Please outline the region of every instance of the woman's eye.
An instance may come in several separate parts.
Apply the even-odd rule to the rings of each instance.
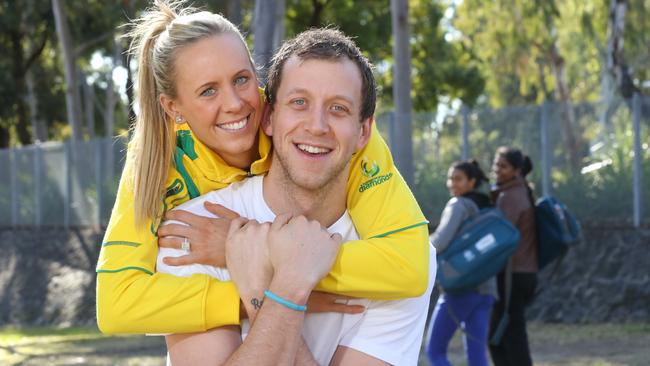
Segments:
[[[249,77],[245,76],[240,76],[235,79],[235,84],[238,85],[242,85],[246,83],[249,79]]]
[[[307,102],[303,99],[294,99],[292,102],[292,104],[294,104],[298,106],[304,106],[306,103]]]
[[[217,91],[213,88],[208,88],[202,92],[201,95],[206,97],[214,95],[216,92]]]

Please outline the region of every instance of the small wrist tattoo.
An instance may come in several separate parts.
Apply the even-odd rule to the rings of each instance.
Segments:
[[[264,301],[264,299],[260,300],[256,298],[252,298],[250,302],[253,306],[255,310],[259,310],[261,307]]]

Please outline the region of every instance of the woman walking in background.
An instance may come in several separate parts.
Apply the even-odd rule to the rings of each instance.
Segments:
[[[490,345],[490,353],[495,366],[507,365],[512,366],[521,366],[532,365],[526,329],[525,307],[532,301],[537,283],[537,243],[533,194],[525,177],[532,171],[532,161],[519,150],[507,147],[500,147],[496,152],[492,169],[496,180],[496,184],[491,193],[491,197],[496,206],[504,212],[506,216],[518,230],[520,234],[520,242],[510,261],[512,275],[511,288],[508,312],[509,319],[501,340],[497,345]],[[498,274],[497,279],[499,299],[495,304],[490,323],[490,335],[494,333],[503,316],[506,302],[505,294],[506,274],[505,270]]]
[[[470,366],[488,366],[486,347],[489,314],[496,295],[496,283],[493,277],[473,290],[462,294],[442,293],[437,302],[432,318],[429,330],[427,353],[429,359],[434,366],[450,365],[447,355],[448,344],[459,326],[463,327],[465,333],[464,337],[465,353]],[[488,195],[477,191],[480,186],[487,179],[476,160],[453,163],[448,173],[447,186],[452,197],[445,206],[440,222],[436,230],[431,236],[431,240],[439,254],[444,252],[452,241],[464,221],[478,213],[480,209],[491,206]]]

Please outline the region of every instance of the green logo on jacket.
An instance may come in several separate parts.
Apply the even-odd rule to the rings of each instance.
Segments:
[[[379,165],[374,160],[369,168],[369,159],[364,156],[360,165],[361,171],[364,177],[371,178],[359,186],[359,192],[363,192],[373,187],[381,184],[391,179],[394,173],[391,172],[387,174],[378,176],[380,169]]]
[[[361,170],[363,175],[369,178],[371,178],[375,176],[379,173],[380,169],[376,161],[373,161],[373,162],[370,168],[368,168],[368,164],[369,162],[367,157],[364,157],[361,163]]]

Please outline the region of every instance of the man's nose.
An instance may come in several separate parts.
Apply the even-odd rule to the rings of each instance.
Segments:
[[[311,134],[318,135],[325,134],[329,132],[329,126],[327,112],[324,108],[315,108],[308,121],[305,122],[305,127]]]

